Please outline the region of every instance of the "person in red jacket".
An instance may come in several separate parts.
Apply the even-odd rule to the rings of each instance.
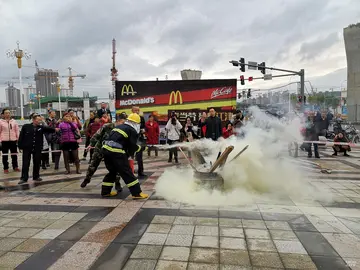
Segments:
[[[223,138],[227,139],[228,138],[233,135],[234,135],[233,124],[229,122],[226,127],[223,128],[222,133]]]
[[[87,136],[90,138],[92,138],[95,133],[101,128],[103,124],[99,118],[99,117],[96,116],[93,123],[91,123],[88,127],[87,132]],[[91,162],[94,151],[93,147],[91,150],[90,148],[90,156],[89,165]]]
[[[159,139],[160,129],[158,124],[155,120],[153,115],[150,115],[147,122],[145,124],[145,130],[147,138],[146,142],[148,146],[148,155],[149,157],[151,153],[151,149],[155,151],[155,155],[157,158],[158,154],[158,151],[156,147],[153,146],[156,145],[159,143]]]

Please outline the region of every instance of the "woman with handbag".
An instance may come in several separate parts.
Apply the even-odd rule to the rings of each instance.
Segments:
[[[74,123],[72,118],[70,114],[65,114],[63,118],[64,122],[60,123],[59,127],[61,134],[61,148],[63,152],[64,162],[65,167],[66,171],[66,174],[70,174],[70,154],[72,155],[76,168],[76,173],[81,175],[80,168],[80,164],[78,152],[79,145],[77,141],[81,138],[78,126]]]

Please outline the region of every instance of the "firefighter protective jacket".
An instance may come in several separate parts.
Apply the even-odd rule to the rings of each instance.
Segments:
[[[117,126],[111,131],[109,135],[104,142],[103,148],[111,152],[127,154],[129,156],[133,156],[135,152],[139,152],[142,147],[137,145],[138,139],[138,135],[135,129],[129,125],[125,124],[120,124],[122,125]]]

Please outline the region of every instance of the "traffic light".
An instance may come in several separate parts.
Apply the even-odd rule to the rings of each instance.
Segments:
[[[240,78],[241,85],[245,85],[245,80],[243,75],[241,75]]]
[[[245,64],[244,66],[245,62],[245,59],[244,58],[240,58],[239,63],[240,61],[240,70],[241,72],[245,72]]]
[[[258,65],[258,70],[260,70],[262,74],[266,74],[265,63],[266,62],[263,62]]]
[[[253,81],[253,77],[249,77],[248,80],[249,82]]]
[[[248,89],[247,96],[247,98],[250,98],[251,96],[251,89]]]

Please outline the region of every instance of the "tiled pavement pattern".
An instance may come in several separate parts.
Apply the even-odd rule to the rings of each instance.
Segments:
[[[276,199],[263,199],[255,204],[236,207],[201,208],[179,203],[165,201],[153,194],[148,201],[133,201],[128,198],[129,193],[125,190],[121,195],[113,199],[102,199],[99,195],[102,176],[105,172],[104,167],[100,168],[93,180],[85,190],[78,187],[83,176],[73,175],[44,175],[41,185],[34,186],[30,184],[20,189],[16,186],[18,180],[12,175],[7,175],[8,191],[0,193],[0,269],[146,269],[322,269],[360,269],[360,152],[353,151],[351,158],[339,157],[335,159],[330,157],[308,160],[302,156],[294,161],[314,178],[310,182],[321,190],[327,190],[334,194],[335,202],[329,205],[323,205],[308,198],[301,201],[291,200],[291,198]],[[145,167],[150,176],[142,181],[142,189],[152,194],[155,181],[169,165],[162,154],[160,158],[145,159]],[[319,173],[319,167],[333,169],[331,174]],[[322,154],[331,154],[330,150],[322,150]],[[83,163],[82,168],[86,168],[87,164]]]

